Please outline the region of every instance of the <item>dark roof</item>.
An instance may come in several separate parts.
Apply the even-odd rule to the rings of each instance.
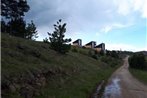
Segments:
[[[78,39],[73,42],[74,43],[78,43],[79,40],[82,40],[80,39]]]
[[[86,44],[87,45],[91,45],[93,43],[97,44],[96,43],[95,41],[92,41]]]
[[[101,46],[106,44],[102,43],[98,45],[94,48],[101,48],[103,47]]]

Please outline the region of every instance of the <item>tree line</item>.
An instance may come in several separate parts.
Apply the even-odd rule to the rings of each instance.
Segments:
[[[28,5],[27,0],[2,0],[1,3],[1,32],[3,33],[7,33],[12,36],[15,36],[31,40],[35,40],[35,38],[39,37],[37,36],[38,34],[36,29],[37,29],[33,21],[33,19],[30,23],[26,23],[26,21],[24,19],[25,13],[26,13],[30,10],[30,6]],[[64,39],[66,30],[66,23],[61,23],[62,20],[60,18],[58,22],[57,20],[57,24],[54,24],[54,29],[56,30],[52,32],[54,33],[48,33],[49,37],[50,43],[51,48],[60,53],[64,54],[70,50],[71,44],[66,44],[72,40],[70,39]],[[48,38],[44,39],[44,42],[49,43]]]
[[[1,18],[2,16],[1,25],[1,32],[4,33],[8,33],[10,35],[19,37],[33,40],[38,37],[37,34],[39,33],[37,33],[35,24],[34,24],[32,20],[31,23],[27,23],[26,25],[26,21],[24,19],[25,13],[29,11],[30,9],[30,8],[26,0],[2,0],[1,3]]]

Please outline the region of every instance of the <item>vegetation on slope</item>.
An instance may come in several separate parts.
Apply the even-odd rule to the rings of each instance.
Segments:
[[[133,76],[135,77],[142,82],[146,84],[147,84],[147,55],[146,57],[144,53],[146,52],[137,52],[139,53],[134,53],[129,59],[129,61],[130,69],[129,69]]]
[[[62,55],[51,49],[50,50],[49,44],[45,43],[22,39],[22,38],[13,37],[8,35],[2,34],[1,49],[1,67],[2,67],[1,71],[2,81],[1,85],[2,89],[2,97],[5,98],[84,98],[89,97],[96,85],[98,83],[103,80],[106,80],[111,74],[118,66],[121,62],[121,60],[119,59],[112,58],[105,56],[99,58],[98,60],[94,59],[85,52],[89,50],[79,48],[81,52],[81,53],[77,52],[73,52],[71,51],[65,55]],[[114,65],[118,65],[116,66],[112,66],[108,65],[112,62],[111,60],[115,61]]]
[[[130,69],[130,71],[134,77],[135,77],[142,82],[147,85],[147,71],[143,70],[135,69]]]
[[[147,63],[145,55],[142,53],[135,53],[130,57],[129,58],[129,64],[131,68],[134,68],[143,70],[147,70]]]

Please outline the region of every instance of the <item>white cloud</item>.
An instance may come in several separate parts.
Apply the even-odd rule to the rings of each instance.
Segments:
[[[141,1],[143,0],[134,0],[133,5],[134,5],[134,9],[135,11],[141,9],[141,6],[143,2]]]
[[[111,29],[112,31],[112,26],[110,25],[109,25],[105,26],[105,27],[101,29],[101,32],[108,33]]]
[[[113,43],[109,44],[111,43],[106,43],[106,49],[111,50],[120,50],[125,51],[123,50],[131,51],[135,51],[133,52],[137,51],[141,51],[146,50],[147,52],[147,48],[145,47],[137,47],[129,44],[117,43]]]
[[[118,13],[124,15],[128,15],[130,12],[130,2],[129,1],[131,0],[114,0],[114,4],[116,5],[118,9],[117,8]]]
[[[139,11],[137,12],[141,13],[141,17],[146,18],[147,18],[147,10],[146,12],[147,6],[147,0],[113,0],[114,4],[117,8],[117,12],[121,15],[124,15],[125,16],[130,14],[136,11]]]
[[[138,12],[142,13],[142,17],[147,18],[147,10],[146,12],[147,6],[147,0],[134,0],[133,5],[133,6],[134,11],[140,11]]]
[[[142,8],[142,14],[143,12],[142,17],[147,18],[147,10],[146,12],[147,6],[147,0],[144,0],[144,2]]]
[[[143,18],[147,18],[147,10],[146,12],[147,6],[147,0],[133,0],[132,6],[134,11],[138,11],[143,15],[141,15]]]
[[[106,34],[111,31],[115,29],[120,29],[131,26],[134,24],[129,22],[127,24],[115,23],[113,23],[103,26],[101,30],[97,33],[95,34],[98,35],[105,33]]]

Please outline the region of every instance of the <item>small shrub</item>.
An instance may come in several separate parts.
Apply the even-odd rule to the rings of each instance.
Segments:
[[[44,43],[49,43],[48,39],[46,38],[44,39],[43,40]]]
[[[119,58],[118,53],[116,51],[112,51],[111,54],[111,56],[115,58]]]
[[[110,56],[115,58],[119,58],[119,53],[118,53],[115,51],[114,50],[112,51],[107,50],[106,53],[107,56]]]

